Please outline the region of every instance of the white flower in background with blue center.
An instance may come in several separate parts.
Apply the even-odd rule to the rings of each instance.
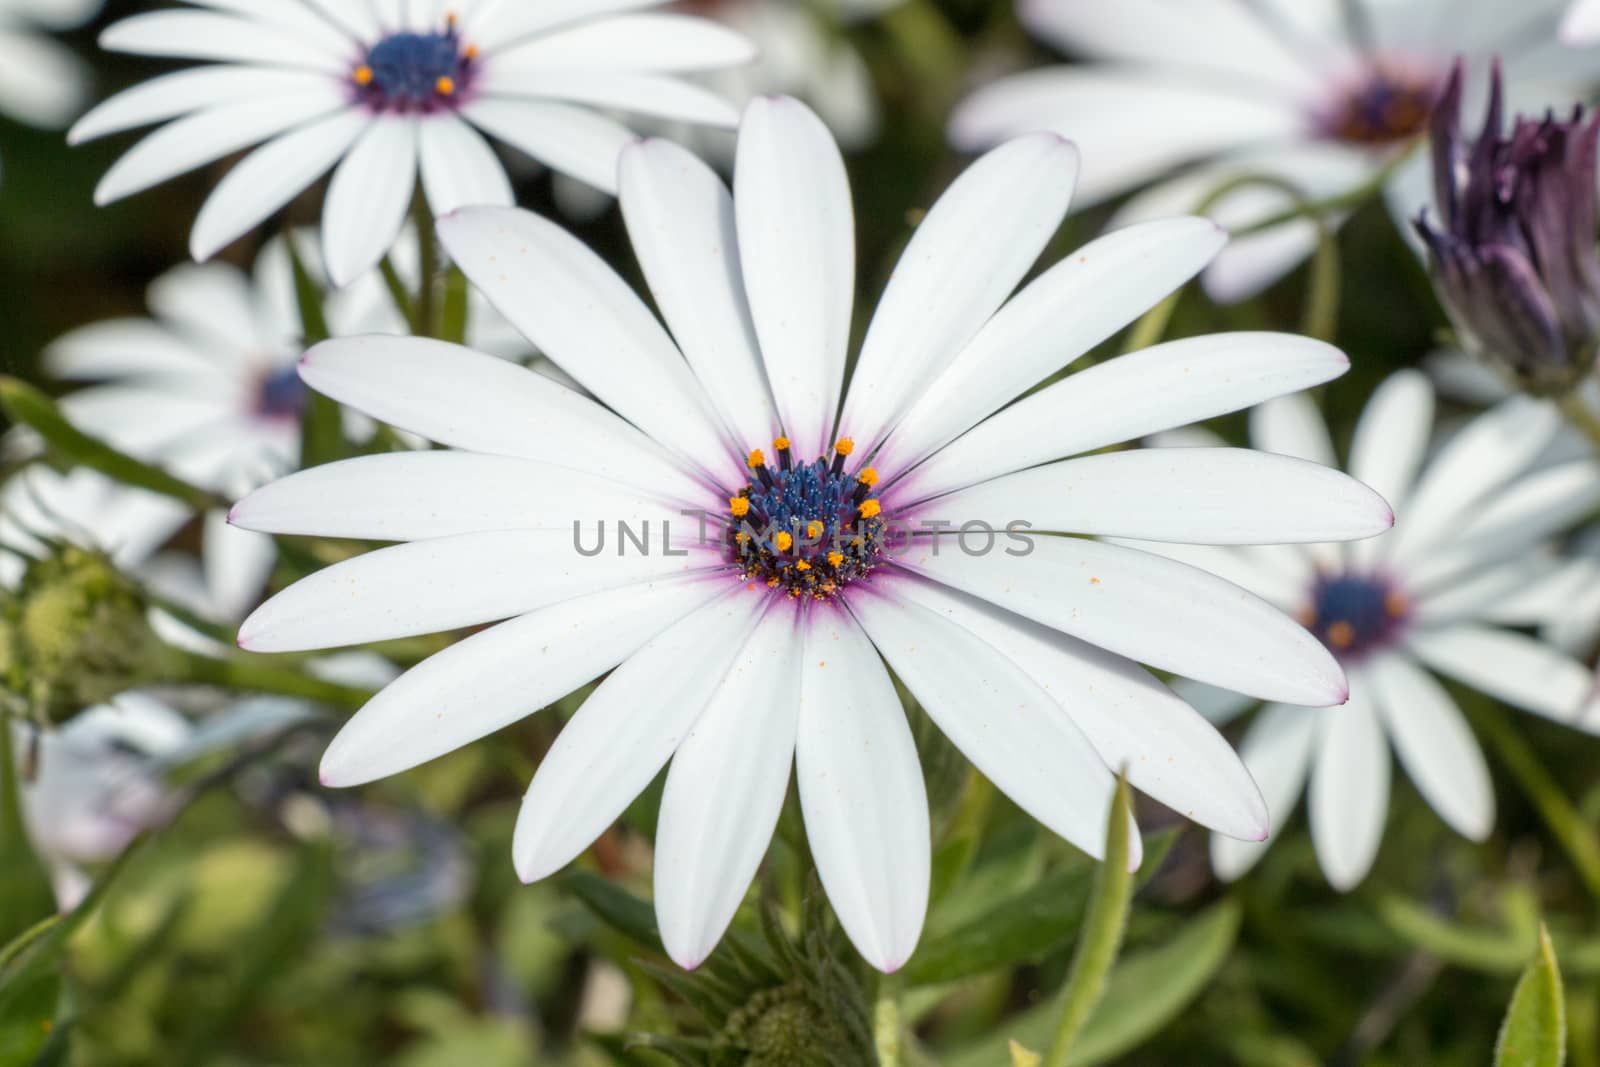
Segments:
[[[1527,398],[1511,398],[1444,439],[1429,459],[1435,401],[1431,384],[1417,371],[1401,371],[1378,387],[1357,424],[1347,469],[1393,503],[1399,518],[1392,533],[1351,545],[1264,548],[1137,546],[1213,570],[1299,617],[1342,663],[1351,683],[1347,705],[1314,711],[1273,702],[1260,711],[1245,733],[1240,752],[1262,790],[1275,828],[1283,827],[1308,781],[1310,831],[1321,867],[1333,887],[1348,891],[1366,876],[1379,850],[1390,793],[1391,747],[1422,796],[1453,829],[1475,841],[1485,840],[1495,821],[1493,794],[1484,758],[1459,709],[1435,673],[1524,710],[1591,733],[1600,733],[1600,716],[1586,708],[1593,676],[1572,657],[1515,629],[1538,624],[1581,590],[1584,577],[1553,552],[1554,538],[1600,506],[1600,462],[1588,459],[1540,465],[1561,424],[1554,406]],[[1336,455],[1320,414],[1304,396],[1281,398],[1252,411],[1252,442],[1257,448],[1332,465]],[[1212,860],[1222,878],[1237,878],[1258,861],[1266,845],[1213,837]],[[1222,723],[1253,705],[1249,698],[1182,688]]]
[[[501,729],[604,674],[534,775],[516,830],[513,859],[524,881],[546,877],[578,857],[670,760],[656,838],[655,903],[666,948],[685,967],[701,963],[727,928],[768,845],[794,763],[805,824],[821,880],[854,945],[878,968],[898,968],[916,947],[927,903],[931,841],[923,778],[890,668],[973,764],[1042,824],[1096,856],[1102,852],[1115,766],[1152,797],[1218,832],[1259,840],[1269,829],[1259,792],[1217,731],[1139,662],[1287,703],[1340,703],[1347,688],[1336,658],[1289,616],[1212,574],[1152,554],[1051,531],[1231,544],[1360,539],[1389,529],[1393,513],[1371,489],[1314,463],[1242,450],[1092,452],[1337,378],[1349,362],[1329,345],[1281,334],[1231,334],[1172,342],[1096,365],[1031,393],[1195,276],[1225,243],[1210,221],[1176,218],[1116,232],[1066,257],[1014,295],[1064,218],[1078,170],[1077,150],[1049,133],[1015,139],[972,164],[925,215],[887,286],[844,390],[855,287],[854,219],[843,159],[823,123],[797,100],[756,99],[741,125],[732,195],[708,165],[666,141],[630,146],[620,164],[622,216],[666,328],[610,266],[555,224],[524,211],[473,208],[440,220],[442,242],[467,276],[593,399],[500,360],[422,338],[346,339],[317,346],[300,366],[311,388],[446,448],[361,458],[302,471],[244,498],[231,520],[255,531],[399,542],[325,569],[271,598],[240,627],[240,645],[264,652],[324,648],[492,624],[411,669],[350,720],[322,760],[324,781],[346,787],[400,772]]]
[[[1600,77],[1600,51],[1580,52],[1561,46],[1556,31],[1566,0],[1177,0],[1018,0],[1018,14],[1036,37],[1085,62],[1018,73],[983,85],[958,107],[950,122],[950,138],[959,149],[978,150],[1022,132],[1048,128],[1081,144],[1086,160],[1083,206],[1149,186],[1120,209],[1112,226],[1206,208],[1207,199],[1244,178],[1262,176],[1289,184],[1314,202],[1350,194],[1379,179],[1397,226],[1410,239],[1412,222],[1431,199],[1427,154],[1418,150],[1431,110],[1458,57],[1464,57],[1474,91],[1486,84],[1493,56],[1504,61],[1514,111],[1564,110]],[[1317,223],[1302,219],[1239,236],[1208,270],[1204,282],[1212,297],[1229,302],[1250,298],[1303,262],[1320,240]],[[1207,210],[1222,225],[1241,232],[1294,210],[1296,200],[1279,187],[1235,186]],[[1329,216],[1337,226],[1348,212]]]
[[[567,175],[614,193],[617,154],[635,135],[606,112],[615,111],[731,127],[738,117],[732,105],[681,76],[745,63],[755,55],[747,40],[723,26],[694,16],[648,12],[655,0],[449,0],[188,0],[203,10],[173,9],[137,15],[109,27],[100,41],[110,51],[216,61],[212,65],[165,75],[115,96],[86,115],[70,132],[74,143],[165,121],[112,166],[95,193],[98,204],[109,203],[261,143],[227,173],[201,209],[191,237],[191,253],[202,262],[268,217],[332,169],[323,215],[323,249],[331,279],[342,287],[375,265],[396,240],[419,178],[431,211],[440,215],[467,204],[512,204],[511,182],[485,134]]]
[[[87,66],[70,48],[50,37],[49,33],[79,27],[98,14],[103,0],[0,0],[0,112],[31,125],[48,128],[62,127],[80,114],[86,103],[91,74]]]

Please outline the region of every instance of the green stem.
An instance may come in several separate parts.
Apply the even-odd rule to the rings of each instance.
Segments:
[[[1525,738],[1501,713],[1486,710],[1473,715],[1474,725],[1488,740],[1535,808],[1551,833],[1571,860],[1586,888],[1596,901],[1600,901],[1600,840],[1579,817],[1575,809]]]
[[[419,192],[414,205],[414,216],[419,248],[419,275],[415,317],[416,332],[421,336],[435,338],[441,337],[441,327],[436,290],[437,276],[439,272],[439,253],[433,217],[424,195]]]
[[[1181,288],[1164,299],[1139,319],[1129,334],[1123,346],[1123,354],[1139,351],[1159,343],[1164,335],[1180,302],[1183,290]]]
[[[874,1005],[873,1018],[874,1040],[880,1067],[898,1067],[900,1060],[902,1024],[899,1000],[900,984],[895,976],[887,975],[880,978],[878,992]]]
[[[370,690],[326,681],[307,674],[284,669],[262,662],[241,658],[219,659],[174,650],[174,663],[167,677],[172,680],[309,700],[349,710],[358,709],[376,694]]]
[[[1058,1022],[1042,1067],[1066,1067],[1073,1044],[1102,998],[1106,982],[1122,945],[1134,882],[1133,875],[1129,869],[1131,809],[1131,794],[1125,776],[1119,776],[1108,822],[1106,854],[1095,882],[1066,985],[1060,1000]]]
[[[469,285],[465,276],[458,268],[451,266],[446,270],[440,339],[455,344],[464,344],[470,323]]]
[[[380,272],[392,301],[404,320],[409,330],[415,335],[421,334],[414,307],[409,293],[390,257],[386,255],[380,263]]]
[[[1320,240],[1310,266],[1307,301],[1302,330],[1307,335],[1323,341],[1332,341],[1336,335],[1342,294],[1342,280],[1337,236],[1324,220],[1319,220]]]
[[[1600,418],[1589,408],[1579,390],[1573,389],[1561,395],[1558,404],[1563,415],[1571,426],[1582,433],[1596,448],[1600,450]]]

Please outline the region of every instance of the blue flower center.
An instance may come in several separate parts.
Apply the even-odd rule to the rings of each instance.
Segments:
[[[432,111],[455,106],[475,76],[477,65],[477,49],[463,46],[452,16],[443,33],[397,33],[384,38],[370,48],[363,63],[354,70],[351,77],[359,99],[377,110],[407,113]]]
[[[258,384],[255,403],[255,414],[263,418],[284,419],[297,419],[301,414],[305,398],[305,389],[295,366],[264,375]]]
[[[776,464],[769,466],[762,450],[754,450],[748,458],[753,480],[729,501],[732,520],[725,537],[729,554],[750,583],[760,582],[792,598],[829,599],[845,586],[867,574],[879,563],[890,532],[873,491],[879,479],[872,467],[848,474],[843,467],[854,446],[848,437],[836,443],[831,460],[825,457],[796,466],[786,438],[774,441]]]
[[[1362,81],[1349,88],[1325,117],[1325,130],[1330,138],[1348,143],[1375,146],[1386,146],[1412,139],[1424,131],[1436,101],[1439,87],[1435,79],[1418,74],[1374,67]]]
[[[1394,644],[1411,618],[1410,602],[1392,580],[1380,575],[1343,573],[1336,574],[1320,573],[1314,583],[1308,608],[1302,615],[1302,621],[1340,660],[1353,661]]]

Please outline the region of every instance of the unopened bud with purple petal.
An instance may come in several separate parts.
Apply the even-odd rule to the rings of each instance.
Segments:
[[[1517,118],[1508,137],[1503,132],[1503,89],[1499,68],[1495,70],[1485,127],[1478,141],[1468,145],[1461,133],[1462,70],[1459,63],[1435,110],[1431,128],[1435,187],[1443,227],[1437,229],[1425,214],[1416,224],[1427,245],[1434,284],[1467,348],[1510,374],[1524,390],[1546,396],[1566,391],[1583,379],[1593,367],[1600,328],[1600,257],[1596,245],[1596,156],[1600,135],[1600,117],[1585,117],[1578,107],[1570,120]]]

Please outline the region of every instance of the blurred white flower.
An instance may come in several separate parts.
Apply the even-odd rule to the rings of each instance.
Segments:
[[[1585,47],[1600,43],[1600,0],[1572,0],[1572,4],[1567,13],[1560,30],[1562,40],[1569,45],[1576,47]]]
[[[1206,571],[1078,536],[1006,537],[1007,527],[1232,544],[1360,538],[1388,529],[1393,516],[1377,494],[1334,470],[1250,451],[1085,453],[1331,380],[1349,366],[1337,349],[1298,337],[1263,334],[1192,338],[1110,361],[1009,403],[1113,335],[1199,271],[1224,242],[1207,220],[1172,219],[1110,235],[1063,260],[1011,298],[1062,221],[1077,174],[1077,152],[1049,133],[1010,141],[967,168],[921,221],[872,318],[847,396],[843,387],[855,287],[854,219],[843,159],[823,123],[797,100],[756,99],[741,125],[733,196],[709,167],[671,143],[645,140],[622,154],[621,213],[668,332],[612,268],[556,225],[524,211],[470,208],[440,221],[442,240],[469,279],[599,402],[494,358],[419,338],[334,340],[307,354],[301,377],[325,395],[448,447],[355,459],[299,472],[240,501],[231,520],[260,531],[402,542],[327,568],[275,596],[240,627],[240,645],[263,652],[315,649],[500,622],[416,666],[355,715],[323,756],[325,782],[353,786],[410,768],[510,724],[608,671],[538,768],[512,846],[525,881],[550,875],[580,855],[670,760],[657,834],[656,907],[667,951],[686,967],[705,959],[732,918],[767,847],[795,762],[802,808],[820,876],[848,934],[869,962],[888,971],[906,961],[920,934],[929,885],[929,816],[911,732],[880,653],[956,745],[1024,810],[1092,854],[1102,852],[1114,767],[1128,766],[1133,784],[1212,829],[1256,839],[1267,830],[1260,794],[1220,735],[1135,660],[1285,702],[1341,702],[1346,686],[1334,656],[1289,617]],[[626,520],[651,549],[590,551],[596,531]],[[1000,535],[959,542],[942,521],[985,523]]]
[[[1433,427],[1434,392],[1420,372],[1402,371],[1390,377],[1373,395],[1358,424],[1347,464],[1352,475],[1382,491],[1399,515],[1392,533],[1347,547],[1320,545],[1305,550],[1144,547],[1213,570],[1300,617],[1343,663],[1352,687],[1347,706],[1313,711],[1271,703],[1246,731],[1240,752],[1265,795],[1274,828],[1284,825],[1309,778],[1310,829],[1321,866],[1333,887],[1346,891],[1362,881],[1377,854],[1388,807],[1391,745],[1422,796],[1452,828],[1476,841],[1492,830],[1495,803],[1482,754],[1452,698],[1431,672],[1436,672],[1525,710],[1592,733],[1600,732],[1600,718],[1584,708],[1592,680],[1584,666],[1551,646],[1510,629],[1539,623],[1582,588],[1582,576],[1551,551],[1552,540],[1600,504],[1600,461],[1585,459],[1535,468],[1559,429],[1559,417],[1552,405],[1517,396],[1471,421],[1426,459]],[[1251,413],[1254,446],[1332,466],[1337,462],[1323,419],[1308,399],[1278,398]],[[1257,861],[1266,846],[1213,837],[1212,857],[1220,876],[1235,879]],[[1206,694],[1212,720],[1225,721],[1254,702],[1228,694]]]
[[[85,104],[90,77],[89,69],[70,49],[48,36],[49,32],[78,27],[95,16],[102,6],[102,0],[0,0],[0,112],[36,126],[51,128],[63,126],[80,114]]]
[[[322,228],[325,261],[333,282],[343,287],[374,266],[396,240],[419,178],[429,206],[440,216],[466,204],[512,204],[511,184],[485,134],[600,189],[614,192],[617,154],[634,136],[627,127],[594,109],[611,109],[696,123],[733,126],[737,113],[726,101],[678,76],[738,65],[754,56],[749,41],[719,25],[691,16],[639,12],[654,0],[556,0],[531,4],[492,0],[357,0],[259,4],[189,0],[204,10],[166,10],[133,16],[108,28],[100,40],[107,50],[217,61],[213,65],[162,76],[107,100],[72,128],[74,142],[174,119],[130,150],[101,181],[95,200],[104,205],[264,141],[225,176],[202,208],[191,236],[191,253],[202,262],[276,211],[337,164],[329,187]]]
[[[1051,129],[1079,144],[1087,160],[1083,201],[1098,202],[1168,177],[1123,205],[1112,225],[1200,210],[1208,197],[1249,176],[1283,181],[1314,201],[1357,191],[1392,166],[1383,192],[1401,230],[1411,238],[1411,222],[1431,200],[1428,160],[1416,147],[1424,137],[1431,108],[1459,55],[1477,85],[1485,84],[1491,57],[1501,56],[1510,82],[1512,111],[1537,111],[1583,99],[1600,72],[1600,53],[1562,48],[1555,33],[1566,0],[1119,0],[1018,0],[1019,16],[1040,39],[1091,62],[1018,73],[980,88],[957,109],[949,126],[957,147],[979,149],[1029,129]],[[1239,237],[1206,272],[1205,286],[1214,299],[1236,302],[1254,295],[1304,260],[1320,238],[1316,223],[1302,219]],[[1256,184],[1234,188],[1208,212],[1229,229],[1240,231],[1292,211],[1296,202],[1282,189]]]
[[[91,469],[77,468],[64,475],[40,463],[32,463],[10,476],[0,488],[0,588],[15,589],[30,559],[48,555],[50,541],[61,540],[105,553],[120,570],[131,570],[144,563],[188,521],[189,509],[175,500],[148,491],[125,487]]]

